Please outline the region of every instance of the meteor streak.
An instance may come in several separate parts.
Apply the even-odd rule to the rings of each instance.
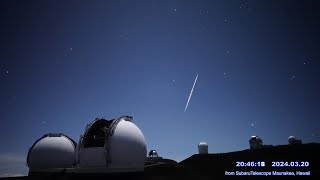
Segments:
[[[189,97],[186,105],[185,108],[184,112],[186,112],[186,110],[187,108],[192,95],[193,91],[194,88],[198,77],[198,73],[197,75],[194,82],[193,86],[189,95]]]

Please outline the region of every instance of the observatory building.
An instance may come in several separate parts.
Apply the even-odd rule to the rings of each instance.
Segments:
[[[198,145],[198,153],[201,154],[208,154],[208,144],[205,142],[200,142]]]
[[[156,150],[150,150],[148,154],[148,157],[146,157],[145,167],[149,167],[155,165],[159,165],[170,164],[173,165],[171,164],[176,164],[178,163],[174,160],[161,157]]]
[[[56,134],[48,133],[50,134],[46,134],[36,141],[30,149],[27,158],[27,163],[29,167],[33,170],[47,169],[62,168],[72,168],[75,164],[75,155],[76,143],[70,138],[62,133]]]
[[[302,140],[297,139],[293,136],[289,136],[288,139],[288,143],[289,145],[293,145],[302,144]]]
[[[163,158],[160,156],[159,156],[157,151],[155,150],[150,150],[148,154],[148,157],[146,159],[146,165],[161,161]]]
[[[250,149],[258,149],[263,148],[263,142],[261,138],[257,136],[251,136],[251,138],[249,140]]]
[[[148,157],[154,158],[158,158],[159,157],[157,151],[155,150],[151,150],[148,155],[150,156]]]
[[[29,168],[29,175],[64,171],[67,173],[81,173],[90,174],[95,173],[99,174],[108,173],[131,172],[143,172],[147,152],[145,139],[143,134],[137,126],[133,122],[133,118],[130,116],[122,116],[118,118],[110,120],[96,118],[95,120],[87,125],[84,132],[80,137],[78,144],[70,138],[62,133],[56,134],[47,134],[43,136],[34,143],[29,150],[27,158],[27,164]]]

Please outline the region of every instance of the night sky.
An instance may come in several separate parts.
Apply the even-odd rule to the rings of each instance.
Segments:
[[[47,133],[65,133],[77,142],[86,125],[97,117],[111,119],[124,115],[133,116],[136,124],[141,130],[146,138],[148,151],[155,148],[161,156],[180,161],[196,153],[198,142],[207,141],[210,153],[237,151],[249,148],[248,141],[251,135],[259,135],[265,144],[287,144],[288,135],[293,135],[305,143],[320,142],[320,35],[320,3],[316,0],[259,0],[202,1],[198,0],[148,0],[143,1],[119,0],[87,0],[27,1],[5,0],[0,2],[0,118],[1,125],[0,142],[0,176],[16,175],[28,173],[25,165],[28,149],[38,138]],[[197,73],[198,77],[186,113],[184,110]]]

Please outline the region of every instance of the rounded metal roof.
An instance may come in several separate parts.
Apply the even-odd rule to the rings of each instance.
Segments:
[[[139,128],[129,119],[121,118],[121,121],[118,122],[117,125],[109,139],[110,158],[111,162],[114,166],[139,166],[144,167],[145,159],[147,154],[146,141],[143,134]]]
[[[260,137],[256,136],[251,136],[250,140],[248,141],[251,142],[262,142],[262,139]]]
[[[289,140],[295,140],[297,139],[293,136],[289,136],[288,139]]]
[[[84,134],[81,138],[79,142],[79,146],[77,152],[77,161],[80,167],[91,166],[101,166],[103,165],[122,168],[135,167],[143,168],[145,160],[147,154],[146,143],[144,136],[140,129],[133,123],[133,118],[130,116],[121,116],[121,117],[114,119],[109,120],[96,118],[92,123],[88,124],[85,130]],[[96,153],[93,155],[92,153]]]
[[[209,145],[205,142],[201,142],[197,145],[200,146],[207,146]]]
[[[151,157],[158,157],[158,154],[156,150],[150,150],[148,154],[150,158]]]
[[[50,133],[43,136],[35,142],[29,150],[27,158],[27,164],[30,169],[40,169],[57,168],[61,168],[72,167],[75,162],[75,155],[76,143],[72,139],[65,135],[61,133],[56,134]]]

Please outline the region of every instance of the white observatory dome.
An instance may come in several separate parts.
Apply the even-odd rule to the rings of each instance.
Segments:
[[[302,144],[302,141],[298,139],[297,139],[293,136],[289,136],[288,139],[288,144],[291,145]]]
[[[143,134],[137,126],[132,122],[133,118],[129,116],[122,116],[115,119],[109,120],[96,118],[93,122],[87,125],[85,132],[80,139],[76,157],[79,168],[101,167],[105,167],[113,169],[135,169],[138,171],[143,171],[146,157],[147,153],[146,142]]]
[[[208,144],[205,142],[201,142],[198,144],[198,148],[199,154],[208,154]]]
[[[297,139],[293,136],[289,136],[288,139],[289,145],[291,141],[292,142],[293,141]]]
[[[115,130],[113,135],[110,139],[110,147],[111,161],[113,166],[126,167],[124,166],[134,167],[138,166],[139,167],[144,167],[145,160],[147,152],[146,143],[145,139],[142,133],[138,127],[132,122],[128,120],[123,119],[123,120],[119,122]]]
[[[249,139],[250,149],[258,149],[263,147],[263,142],[261,138],[257,136],[251,136],[250,141]]]
[[[72,167],[75,162],[75,155],[76,143],[70,138],[65,135],[61,134],[51,134],[51,133],[43,136],[35,142],[29,150],[27,158],[27,164],[31,171],[43,169],[58,168],[65,168]]]

